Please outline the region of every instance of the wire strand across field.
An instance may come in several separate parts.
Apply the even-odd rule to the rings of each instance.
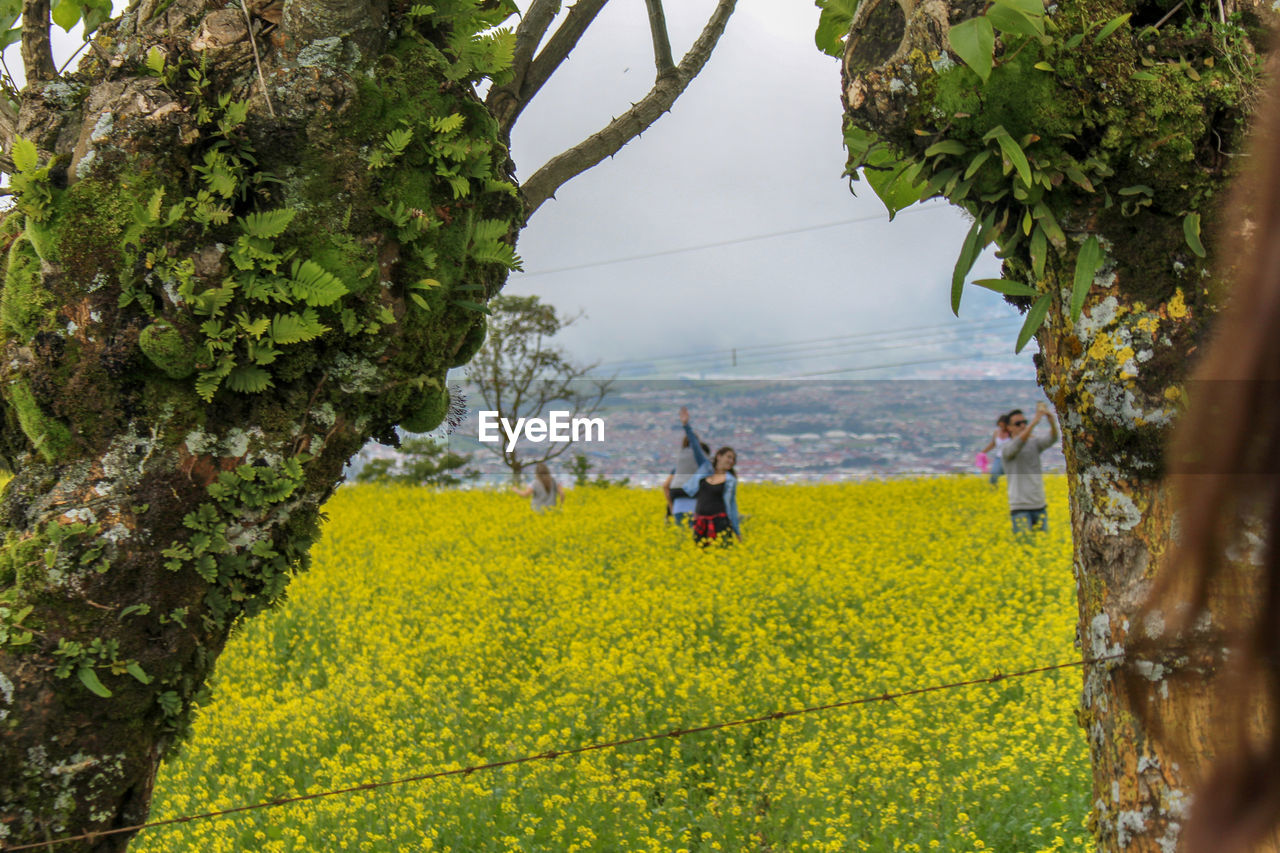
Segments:
[[[1008,534],[1003,497],[974,476],[825,486],[744,485],[740,501],[752,516],[750,535],[740,548],[704,553],[663,524],[660,495],[631,489],[576,490],[562,512],[533,516],[516,495],[384,487],[344,488],[329,504],[330,517],[311,572],[297,579],[283,608],[239,633],[220,665],[212,704],[201,716],[195,737],[160,776],[152,818],[160,820],[423,774],[425,768],[462,768],[727,720],[749,722],[711,737],[660,739],[494,771],[313,801],[151,830],[135,842],[142,851],[393,850],[1085,850],[1089,784],[1084,736],[1075,723],[1080,671],[1065,669],[1035,678],[997,678],[980,690],[954,690],[785,720],[745,720],[764,708],[796,709],[1012,672],[1027,665],[1077,661],[1065,482],[1050,480],[1050,534],[1024,539]]]

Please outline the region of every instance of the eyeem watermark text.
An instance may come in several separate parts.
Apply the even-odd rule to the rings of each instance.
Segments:
[[[478,411],[478,440],[483,443],[500,443],[502,439],[498,428],[507,436],[506,450],[513,451],[522,436],[532,443],[553,442],[562,443],[584,441],[605,441],[604,418],[592,418],[572,417],[571,411],[551,410],[547,419],[537,417],[517,418],[514,427],[507,418],[499,417],[499,411]]]

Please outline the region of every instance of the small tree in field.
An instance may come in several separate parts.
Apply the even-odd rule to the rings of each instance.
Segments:
[[[587,417],[599,410],[611,382],[585,378],[596,365],[579,366],[573,363],[563,351],[551,344],[550,339],[578,318],[559,316],[554,307],[533,296],[520,297],[503,295],[491,300],[487,337],[470,364],[468,375],[487,409],[514,424],[518,418],[540,416],[552,409],[570,412],[570,417]],[[521,446],[509,447],[505,439],[497,443],[482,445],[499,456],[512,473],[513,482],[518,484],[524,468],[561,456],[572,446],[572,441],[548,443],[533,454]]]
[[[574,485],[579,487],[588,486],[600,487],[619,486],[626,486],[630,484],[630,477],[624,477],[618,480],[611,480],[602,472],[598,472],[594,480],[590,478],[590,471],[594,466],[585,454],[579,452],[574,454],[573,458],[567,466],[569,474],[573,477]]]
[[[475,479],[479,474],[473,470],[463,470],[472,458],[470,454],[463,455],[451,451],[445,443],[433,437],[419,436],[403,440],[399,448],[400,458],[394,459],[382,458],[370,460],[355,477],[356,482],[366,483],[373,482],[382,483],[391,482],[415,485],[450,487],[460,485],[464,480]]]

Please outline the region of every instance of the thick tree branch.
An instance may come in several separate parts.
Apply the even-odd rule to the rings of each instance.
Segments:
[[[528,67],[513,100],[503,104],[503,112],[494,114],[502,131],[507,137],[518,116],[575,47],[583,34],[609,0],[579,0],[569,11],[568,15]]]
[[[561,6],[560,0],[533,0],[516,31],[516,43],[513,54],[512,70],[514,77],[511,87],[515,93],[519,91],[538,47],[555,17],[559,13]]]
[[[642,133],[673,105],[675,101],[706,63],[724,30],[736,4],[736,0],[720,0],[699,37],[674,70],[659,77],[653,89],[640,101],[597,133],[570,149],[554,157],[536,171],[522,186],[526,202],[526,221],[564,183],[619,151],[625,144]]]
[[[512,79],[505,85],[491,89],[486,98],[486,106],[503,127],[508,127],[519,110],[519,94],[536,50],[561,6],[560,0],[533,0],[524,14],[516,31],[516,41],[511,69]]]
[[[51,25],[50,12],[50,0],[24,0],[22,16],[22,44],[21,51],[25,67],[26,79],[30,82],[54,79],[57,75],[52,53],[49,29]]]
[[[664,12],[661,0],[646,0],[648,11],[653,42],[656,71],[659,78],[675,69]]]

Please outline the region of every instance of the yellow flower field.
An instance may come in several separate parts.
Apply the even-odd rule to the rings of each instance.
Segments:
[[[627,489],[577,489],[561,512],[536,517],[515,494],[347,486],[334,497],[312,572],[295,579],[285,606],[243,626],[220,661],[212,703],[197,720],[195,737],[160,773],[153,820],[865,696],[1077,660],[1065,481],[1049,479],[1051,533],[1019,540],[1010,533],[1003,495],[977,476],[821,486],[744,485],[740,490],[747,540],[740,548],[701,551],[663,524],[659,493]],[[1073,718],[1081,674],[1073,669],[302,803],[147,831],[135,843],[140,851],[691,851],[1087,851],[1088,770],[1084,739]]]

